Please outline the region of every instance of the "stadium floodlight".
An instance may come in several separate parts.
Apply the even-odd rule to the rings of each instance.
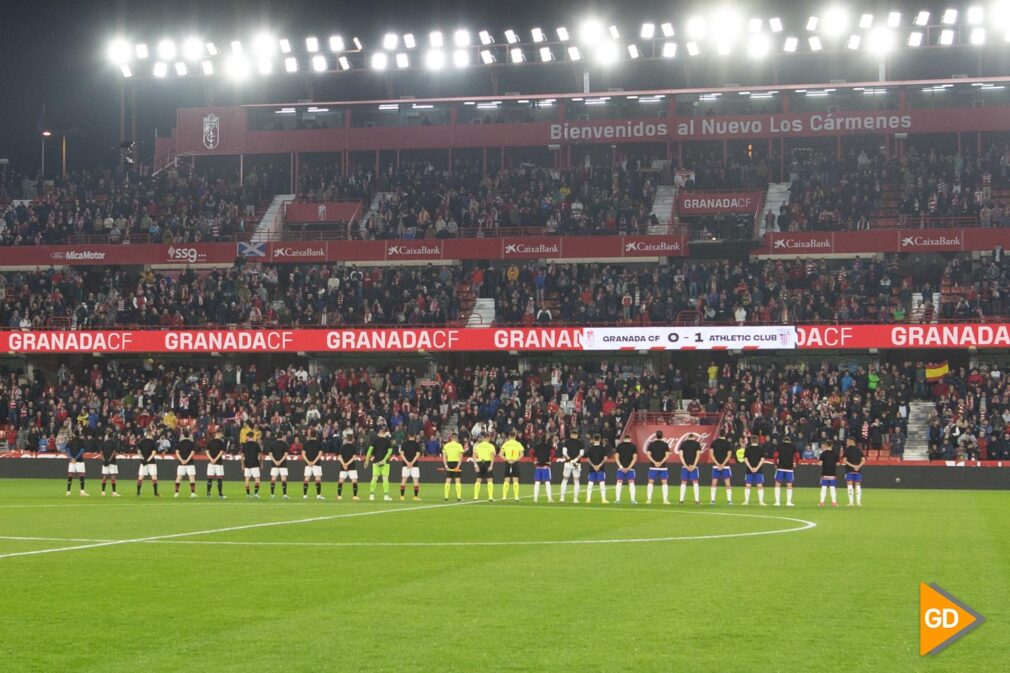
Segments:
[[[241,41],[233,40],[231,43],[231,49],[233,54],[244,54],[244,49]]]
[[[954,39],[954,31],[950,29],[945,29],[941,31],[940,36],[938,42],[941,46],[952,46]]]
[[[395,62],[398,69],[404,69],[409,67],[409,59],[408,55],[404,52],[398,52],[395,57]]]
[[[494,41],[492,35],[487,30],[483,30],[479,32],[478,36],[482,45],[487,46],[492,45]]]
[[[647,22],[642,24],[640,32],[640,38],[648,40],[653,39],[655,35],[655,29],[656,27],[654,23]]]
[[[266,76],[271,74],[273,69],[273,65],[272,60],[268,57],[260,57],[257,61],[257,70],[260,75]]]
[[[748,23],[748,32],[752,34],[760,33],[762,29],[763,21],[759,18],[751,18]]]
[[[359,51],[363,51],[364,47],[362,41],[357,37],[352,37],[352,43],[354,46],[355,50]]]
[[[130,44],[124,39],[118,38],[109,43],[108,49],[108,57],[111,62],[116,65],[121,65],[127,63],[131,59],[132,51]]]
[[[793,53],[797,50],[798,46],[798,39],[794,36],[790,36],[785,39],[783,46],[783,50],[788,53]]]
[[[345,56],[340,56],[338,59],[338,63],[341,70],[346,71],[351,70],[351,64],[349,59]]]
[[[432,48],[436,49],[440,49],[444,47],[444,34],[440,31],[432,31],[429,35],[429,43]]]
[[[504,34],[506,38],[507,44],[515,44],[519,42],[519,38],[516,32],[512,29],[507,29]]]
[[[970,6],[967,11],[967,22],[971,25],[976,25],[981,24],[984,18],[984,9],[980,6]]]
[[[182,53],[183,57],[186,61],[193,62],[199,61],[202,58],[204,50],[204,46],[201,40],[194,37],[190,37],[185,40],[182,45]]]
[[[296,73],[298,70],[298,59],[289,56],[284,59],[284,65],[286,73]]]
[[[816,31],[819,23],[819,18],[816,16],[810,16],[806,24],[806,30],[811,32]]]
[[[219,53],[218,49],[215,44],[216,43],[211,42],[207,42],[205,46],[206,52],[209,56],[216,57]]]
[[[402,38],[403,40],[404,47],[408,49],[412,49],[416,48],[417,44],[416,39],[413,33],[405,33]]]
[[[641,54],[639,49],[636,44],[627,44],[627,50],[629,54],[630,58],[635,59],[639,58]]]
[[[887,21],[887,25],[892,28],[896,28],[900,26],[901,18],[901,13],[897,11],[891,11],[888,15]]]
[[[860,29],[868,29],[872,26],[874,18],[873,14],[865,13],[861,15],[858,25]]]
[[[388,55],[383,52],[376,52],[371,55],[371,67],[373,70],[382,71],[386,69],[388,65]]]
[[[319,50],[319,42],[318,37],[312,36],[307,37],[305,41],[306,51],[310,53],[317,53]]]
[[[215,71],[213,62],[209,60],[204,60],[201,64],[202,73],[206,76],[212,76]]]
[[[559,26],[556,30],[556,34],[559,41],[565,42],[569,41],[571,36],[567,28],[563,26]]]
[[[770,47],[770,41],[766,34],[756,34],[749,36],[747,44],[747,53],[750,58],[755,59],[759,59],[764,57],[769,53]]]
[[[831,36],[837,36],[842,34],[848,27],[848,13],[842,8],[837,6],[833,6],[826,11],[823,18],[823,32]]]
[[[174,68],[177,75],[181,77],[188,75],[188,69],[185,63],[181,61],[179,61],[174,64]]]
[[[958,13],[957,9],[951,8],[947,8],[943,13],[941,19],[941,23],[948,25],[953,25],[957,20]]]
[[[858,34],[851,34],[846,43],[846,48],[853,50],[858,50],[860,46],[861,42],[861,36]]]
[[[783,31],[783,24],[781,18],[777,17],[772,17],[774,18],[769,19],[769,27],[773,33],[779,33]]]
[[[545,41],[546,37],[543,31],[540,27],[535,27],[531,29],[531,35],[534,43],[540,43]]]
[[[705,18],[700,16],[694,16],[689,19],[686,26],[687,35],[696,40],[704,38],[707,32],[707,22]]]
[[[550,62],[554,60],[554,56],[552,51],[550,47],[544,46],[539,49],[539,54],[541,62]]]
[[[582,58],[581,50],[575,45],[569,47],[567,51],[569,59],[574,62],[580,61]]]
[[[331,35],[328,40],[328,44],[330,51],[335,53],[344,51],[346,46],[342,37],[338,35]]]
[[[812,36],[808,38],[808,42],[810,49],[814,52],[818,52],[822,50],[823,46],[821,39],[817,36]]]
[[[456,47],[461,48],[469,47],[471,43],[471,36],[468,30],[459,29],[454,32],[454,43]]]
[[[382,44],[382,48],[388,51],[393,51],[398,47],[399,41],[399,36],[395,33],[386,33],[383,37]]]
[[[619,30],[616,25],[611,25],[609,28],[609,34],[613,40],[620,40],[620,34]]]
[[[154,77],[159,78],[163,78],[167,75],[168,67],[166,63],[161,61],[159,61],[154,64],[152,71]]]
[[[605,30],[602,24],[599,20],[593,19],[587,19],[581,25],[579,31],[579,40],[585,44],[595,44],[603,38]]]
[[[907,46],[912,47],[921,47],[923,40],[923,33],[920,31],[914,31],[909,34],[907,42]]]
[[[677,49],[677,44],[674,42],[664,42],[661,53],[662,57],[665,58],[671,59],[676,57]]]
[[[312,57],[311,61],[312,71],[319,73],[323,72],[327,70],[327,62],[325,57],[321,54],[317,54]]]
[[[726,56],[730,54],[732,45],[730,40],[726,38],[721,38],[717,43],[717,51],[718,55],[722,56]]]
[[[867,47],[870,52],[877,56],[883,56],[892,51],[895,45],[895,37],[893,31],[884,27],[878,27],[869,32],[867,39]]]
[[[286,54],[291,54],[292,48],[290,40],[286,38],[279,39],[279,45],[281,53]]]
[[[619,54],[618,46],[616,42],[610,40],[606,40],[599,44],[595,51],[596,60],[603,65],[610,65],[614,63],[618,60]]]
[[[268,57],[274,54],[277,43],[276,39],[268,33],[258,33],[253,39],[252,44],[252,49],[254,54],[261,57]]]
[[[525,62],[525,55],[522,49],[518,47],[515,47],[510,50],[510,59],[513,64],[519,64]]]
[[[163,61],[170,61],[175,59],[177,53],[177,49],[174,41],[167,39],[163,39],[158,43],[157,50],[159,59]]]
[[[444,51],[440,49],[431,49],[426,52],[424,62],[427,69],[435,71],[443,70],[446,62],[446,56]]]
[[[137,59],[144,60],[149,57],[149,49],[147,43],[138,43],[135,47],[135,52]]]
[[[929,11],[922,10],[917,13],[916,17],[913,22],[915,26],[924,26],[928,25],[930,15]]]
[[[453,51],[453,65],[457,68],[464,68],[470,66],[470,59],[469,50],[461,48]]]
[[[971,30],[970,37],[970,42],[972,45],[979,46],[984,45],[986,41],[986,28],[976,27]]]
[[[121,75],[125,78],[129,78],[133,76],[132,68],[126,63],[122,63],[120,66]]]
[[[481,60],[484,65],[492,65],[495,61],[495,57],[492,51],[487,49],[485,49],[480,51],[480,56]]]
[[[693,57],[700,55],[700,49],[697,42],[691,41],[686,44],[686,47],[689,55]]]

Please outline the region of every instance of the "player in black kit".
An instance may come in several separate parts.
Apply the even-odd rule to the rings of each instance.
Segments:
[[[207,487],[206,494],[208,498],[211,497],[212,482],[216,479],[219,499],[225,499],[223,492],[224,467],[223,463],[225,447],[224,435],[222,430],[219,427],[215,432],[213,437],[208,443],[206,449],[206,453],[208,461],[207,470]]]
[[[304,474],[303,481],[303,499],[307,499],[310,479],[315,479],[316,500],[326,500],[321,492],[322,486],[322,469],[321,460],[323,447],[315,428],[309,428],[303,447]]]
[[[102,456],[102,474],[101,493],[103,497],[106,492],[106,485],[107,481],[111,483],[111,489],[112,497],[120,497],[117,491],[117,480],[118,474],[117,453],[119,450],[118,442],[114,439],[111,430],[107,428],[104,432],[102,440],[99,446]]]
[[[732,474],[730,463],[733,452],[731,443],[726,437],[725,429],[720,429],[718,438],[713,441],[710,448],[713,460],[711,483],[710,505],[715,505],[719,480],[724,482],[726,492],[727,504],[732,506]]]
[[[405,500],[406,483],[409,477],[413,482],[414,500],[420,500],[419,493],[419,481],[420,473],[418,462],[421,452],[421,444],[417,441],[415,433],[408,433],[408,439],[401,444],[399,454],[402,461],[400,492],[400,501]]]
[[[681,441],[678,448],[682,463],[679,504],[683,504],[688,483],[692,485],[695,504],[701,505],[698,463],[703,449],[695,434],[689,433]]]
[[[823,507],[825,503],[825,497],[829,489],[833,508],[838,506],[836,489],[837,483],[837,467],[840,459],[838,452],[833,446],[829,445],[819,456],[821,466],[820,491],[819,507]]]
[[[623,439],[615,448],[615,458],[617,463],[615,503],[620,503],[622,495],[623,486],[627,484],[630,490],[630,500],[632,504],[637,504],[636,495],[636,473],[634,467],[638,459],[638,449],[631,440],[631,436],[626,434]]]
[[[541,484],[545,485],[548,503],[553,503],[551,477],[551,462],[554,456],[552,444],[552,439],[547,437],[543,431],[539,431],[533,445],[533,451],[535,464],[534,475],[534,503],[539,501]]]
[[[764,479],[762,468],[765,462],[765,453],[757,437],[752,435],[744,451],[745,479],[744,506],[748,505],[752,486],[756,486],[760,505],[765,506],[763,485]]]
[[[353,501],[358,501],[358,472],[359,450],[354,441],[353,431],[349,429],[344,431],[338,457],[340,465],[338,484],[337,500],[341,500],[344,481],[350,477],[352,484]]]
[[[781,506],[781,485],[785,482],[787,493],[786,507],[793,507],[793,486],[796,460],[800,454],[790,438],[786,437],[779,445],[776,452],[775,499],[775,506]]]
[[[605,477],[604,464],[608,456],[608,452],[599,434],[594,434],[587,454],[590,470],[587,488],[586,504],[590,504],[594,485],[599,485],[602,504],[608,504],[606,497]]]
[[[843,460],[845,467],[845,478],[847,487],[848,507],[861,506],[861,489],[862,475],[861,470],[865,464],[865,457],[862,450],[852,437],[847,440],[843,455]]]
[[[155,438],[155,430],[153,425],[149,425],[145,432],[145,436],[137,443],[137,451],[141,460],[141,464],[138,472],[137,483],[137,496],[141,494],[142,483],[145,476],[150,477],[152,484],[155,497],[159,497],[158,491],[157,468],[155,458],[157,451],[157,444]]]
[[[289,498],[287,491],[288,469],[287,465],[289,446],[283,433],[279,433],[277,437],[271,438],[271,431],[266,431],[265,447],[269,454],[271,463],[270,480],[270,497],[275,498],[276,479],[280,477],[283,499],[288,500]]]
[[[193,463],[196,446],[191,437],[189,430],[183,429],[181,439],[176,443],[175,457],[177,461],[177,472],[174,487],[174,497],[178,499],[181,480],[184,476],[188,477],[190,489],[190,498],[196,498],[196,488],[195,484],[196,476],[195,466]]]
[[[251,497],[258,500],[261,481],[261,476],[260,463],[262,451],[260,444],[255,438],[255,434],[250,433],[241,447],[243,459],[243,470],[244,484],[247,498]],[[254,483],[254,492],[250,493],[250,483],[251,479]]]

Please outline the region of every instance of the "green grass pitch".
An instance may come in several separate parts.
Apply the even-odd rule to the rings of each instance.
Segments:
[[[302,501],[300,484],[293,484],[293,501],[246,501],[238,484],[226,484],[229,501],[164,497],[133,496],[133,483],[123,482],[124,498],[98,498],[98,483],[89,483],[92,498],[64,497],[62,481],[0,480],[0,671],[19,672],[280,671],[563,671],[571,673],[602,671],[991,671],[1005,668],[1010,637],[1010,492],[866,490],[862,509],[818,509],[813,489],[799,489],[796,508],[594,505],[443,501],[441,485],[423,485],[421,503],[335,502],[331,483],[327,502]],[[918,657],[918,585],[921,581],[938,583],[987,617],[986,624],[934,658]]]

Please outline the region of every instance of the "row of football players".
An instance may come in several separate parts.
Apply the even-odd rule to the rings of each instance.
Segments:
[[[590,503],[595,486],[603,503],[607,502],[605,463],[612,460],[616,463],[615,502],[620,502],[626,486],[632,503],[637,503],[635,480],[640,451],[627,435],[611,451],[596,434],[587,446],[575,431],[565,440],[536,442],[531,451],[534,461],[534,501],[538,503],[542,486],[552,503],[552,464],[562,463],[561,500],[565,500],[570,482],[573,487],[573,501],[579,501],[583,460],[590,465],[585,501]],[[715,504],[719,483],[724,484],[727,503],[732,505],[732,460],[744,465],[744,506],[750,502],[752,488],[757,490],[759,504],[764,506],[764,466],[775,465],[775,506],[781,505],[782,486],[786,492],[786,506],[793,506],[793,485],[799,451],[787,437],[770,457],[755,438],[735,450],[722,432],[711,444],[711,481],[710,504]],[[400,498],[404,500],[408,482],[412,482],[414,499],[419,499],[421,443],[411,435],[396,448],[387,428],[380,428],[366,449],[356,443],[350,431],[344,433],[337,457],[339,464],[338,499],[342,499],[344,484],[350,480],[353,500],[358,500],[359,468],[371,469],[370,499],[375,500],[377,486],[382,483],[384,500],[390,500],[390,463],[396,455],[401,463]],[[463,464],[469,458],[475,471],[474,499],[479,498],[482,484],[486,487],[488,499],[494,499],[494,465],[497,460],[504,462],[503,499],[512,489],[514,500],[519,498],[519,464],[528,451],[513,433],[498,447],[484,434],[468,452],[453,434],[440,452],[445,475],[444,498],[448,500],[454,484],[457,500],[462,499]],[[246,497],[259,498],[262,463],[270,467],[270,495],[274,498],[279,480],[283,497],[287,500],[289,445],[284,437],[272,437],[270,429],[251,431],[240,444]],[[844,465],[849,505],[861,505],[862,470],[866,457],[851,438],[841,452],[829,447],[820,453],[820,507],[829,495],[835,507],[838,464]],[[655,484],[660,483],[663,504],[669,504],[669,462],[674,452],[660,431],[644,448],[648,471],[646,502],[652,503]],[[687,436],[675,446],[681,465],[679,503],[683,503],[690,486],[695,504],[701,504],[699,464],[705,452],[695,436]],[[308,498],[310,482],[315,482],[315,497],[322,500],[322,443],[315,429],[309,429],[300,458],[304,465],[303,498]],[[190,497],[196,497],[196,443],[186,429],[174,446],[176,463],[175,498],[184,479],[189,481]],[[206,445],[208,498],[216,481],[218,497],[223,498],[225,440],[220,431]],[[138,496],[145,478],[151,479],[154,492],[158,496],[156,432],[152,427],[136,447],[141,463],[137,480]],[[110,484],[113,497],[119,497],[116,489],[118,444],[108,430],[98,447],[102,454],[102,496]],[[70,495],[74,478],[80,479],[81,495],[87,495],[85,488],[84,444],[75,437],[68,445],[70,457],[66,494]]]

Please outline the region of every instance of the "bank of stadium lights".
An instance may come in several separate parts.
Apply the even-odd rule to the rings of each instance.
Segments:
[[[952,8],[948,8],[943,12],[941,19],[941,23],[945,25],[952,25],[956,23],[958,14],[957,10]]]
[[[435,71],[441,70],[445,67],[446,61],[446,55],[444,51],[440,49],[431,49],[426,52],[424,59],[424,64],[427,69]]]
[[[444,37],[442,31],[432,31],[429,35],[429,46],[435,49],[440,49],[444,47]]]
[[[661,54],[663,58],[671,59],[676,57],[677,51],[677,42],[665,42],[662,47]]]
[[[490,32],[486,30],[481,30],[478,35],[480,42],[483,46],[489,46],[494,44],[494,39]]]
[[[311,62],[311,66],[313,71],[317,73],[325,72],[328,68],[326,57],[320,54],[312,56]]]
[[[395,57],[395,64],[398,69],[404,69],[409,67],[409,58],[407,53],[403,52],[398,52]]]
[[[402,38],[405,49],[415,49],[417,46],[417,42],[415,37],[413,33],[405,33]]]

